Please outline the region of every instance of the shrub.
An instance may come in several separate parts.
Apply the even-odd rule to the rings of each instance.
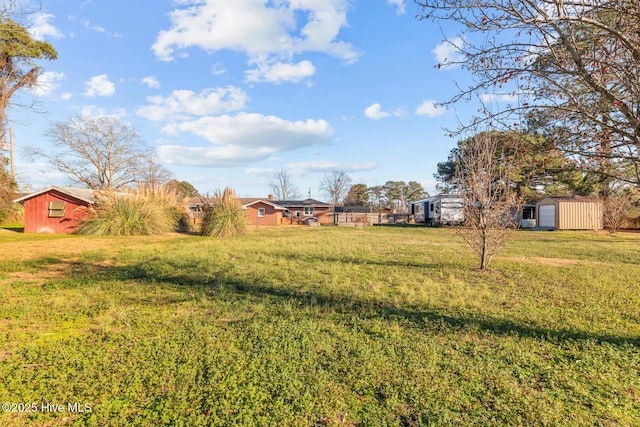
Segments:
[[[232,189],[228,187],[221,193],[218,191],[211,202],[205,208],[204,216],[201,228],[201,234],[207,236],[230,237],[247,233],[247,225],[245,213],[242,207],[240,200],[236,198]]]
[[[630,211],[632,207],[632,204],[630,196],[625,194],[619,194],[615,195],[610,195],[603,200],[603,205],[604,227],[610,233],[614,233],[620,229],[627,215]]]
[[[86,217],[77,233],[92,235],[110,235],[114,236],[147,235],[161,234],[177,230],[179,219],[183,210],[181,198],[174,192],[168,191],[163,187],[155,186],[141,188],[135,191],[119,192],[112,190],[101,191],[96,194],[98,201],[95,207],[88,209]]]

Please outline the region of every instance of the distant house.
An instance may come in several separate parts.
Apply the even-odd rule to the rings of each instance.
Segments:
[[[547,197],[541,200],[536,204],[538,227],[562,230],[599,230],[603,228],[603,216],[602,201],[593,198],[574,196],[569,196],[565,197]]]
[[[243,208],[245,209],[247,221],[253,225],[266,225],[273,226],[285,223],[283,219],[287,212],[287,208],[267,198],[268,199],[240,199],[244,201]]]
[[[96,203],[96,198],[94,194],[94,190],[70,187],[61,187],[53,186],[18,198],[13,202],[24,204],[24,212],[25,232],[44,233],[64,233],[69,234],[76,231],[80,225],[82,219],[86,218],[86,209]]]
[[[253,225],[308,224],[328,224],[330,220],[331,205],[314,199],[298,200],[275,200],[270,196],[265,198],[240,199],[246,212],[246,216],[249,223]]]

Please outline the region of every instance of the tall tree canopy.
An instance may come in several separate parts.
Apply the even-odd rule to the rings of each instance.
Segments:
[[[546,195],[588,195],[599,190],[602,180],[595,174],[583,171],[578,166],[574,160],[566,157],[547,139],[542,135],[536,135],[518,131],[510,131],[504,132],[493,131],[482,132],[471,138],[460,140],[456,147],[452,149],[446,162],[440,162],[437,166],[437,173],[433,175],[439,182],[437,188],[442,191],[455,193],[459,191],[456,172],[461,159],[461,153],[466,146],[485,134],[495,146],[494,154],[498,162],[507,160],[511,168],[510,178],[518,196],[525,202],[536,202]]]
[[[25,28],[7,16],[3,14],[0,18],[0,141],[4,140],[7,126],[7,110],[11,98],[20,88],[30,88],[35,87],[42,67],[35,65],[35,61],[40,59],[57,60],[57,53],[51,44],[33,39]]]
[[[405,209],[411,201],[415,201],[423,198],[428,195],[420,183],[416,181],[411,181],[407,183],[404,181],[387,181],[382,187],[384,191],[385,205],[391,209]]]
[[[348,206],[369,206],[369,189],[366,184],[360,183],[351,186],[349,190],[345,199],[344,204]]]
[[[458,51],[447,62],[438,66],[461,66],[474,75],[474,84],[461,90],[449,103],[474,95],[486,100],[495,95],[507,95],[514,101],[480,109],[481,115],[469,127],[482,120],[491,125],[515,126],[524,119],[542,115],[547,122],[549,139],[562,151],[576,159],[583,168],[635,185],[640,185],[640,19],[640,1],[633,0],[414,0],[422,9],[421,18],[456,22],[462,25],[462,35],[448,43]]]
[[[72,181],[92,189],[100,190],[124,187],[136,182],[156,184],[164,184],[169,174],[164,168],[156,163],[153,151],[140,139],[136,130],[128,124],[115,117],[109,116],[97,117],[72,117],[66,121],[54,122],[48,132],[57,150],[51,153],[32,148],[30,154],[46,159],[55,168],[66,175]]]

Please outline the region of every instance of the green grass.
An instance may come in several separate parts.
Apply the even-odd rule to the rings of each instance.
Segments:
[[[521,232],[492,263],[493,272],[475,271],[477,260],[449,229],[295,227],[267,229],[226,240],[195,236],[126,237],[39,236],[0,232],[0,285],[0,402],[89,403],[91,413],[0,413],[0,425],[175,426],[213,425],[264,426],[570,425],[640,425],[640,237],[632,234],[560,233]]]

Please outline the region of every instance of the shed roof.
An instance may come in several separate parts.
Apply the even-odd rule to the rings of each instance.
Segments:
[[[68,195],[77,199],[88,203],[93,204],[97,203],[97,199],[95,196],[95,190],[83,188],[69,187],[52,186],[36,192],[26,195],[14,200],[15,203],[23,202],[29,199],[33,198],[51,191],[57,191],[64,194]]]
[[[565,202],[600,202],[601,200],[597,198],[593,197],[585,196],[577,196],[547,196],[539,201],[537,204],[539,204],[545,201],[554,201],[558,203]]]

